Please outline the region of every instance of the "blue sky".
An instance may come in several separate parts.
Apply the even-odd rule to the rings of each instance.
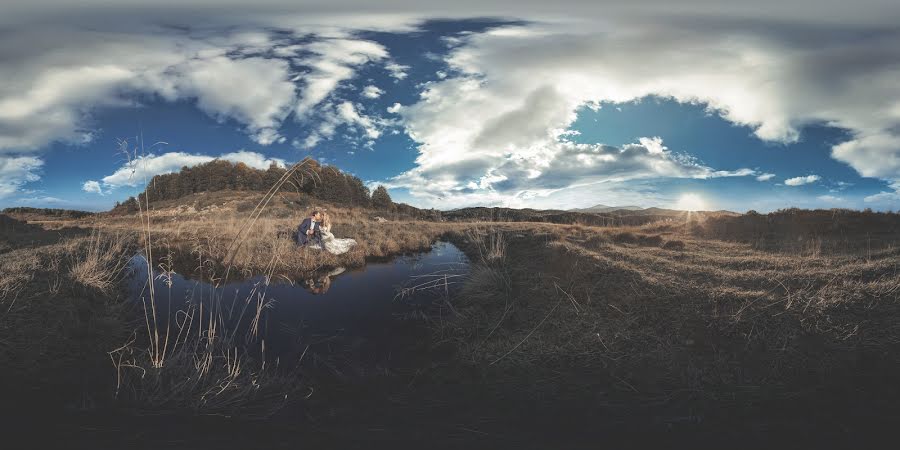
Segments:
[[[9,81],[0,88],[0,207],[27,206],[103,210],[139,191],[145,178],[219,157],[263,168],[274,162],[285,165],[309,155],[356,175],[372,185],[386,184],[396,200],[423,207],[450,208],[475,205],[553,208],[587,207],[596,204],[677,207],[686,195],[703,200],[703,208],[769,211],[783,207],[900,209],[900,29],[890,23],[898,8],[880,5],[879,14],[864,14],[832,3],[810,16],[799,4],[773,2],[754,12],[736,5],[709,9],[700,1],[674,12],[660,2],[650,13],[609,2],[604,9],[563,1],[555,9],[526,2],[519,8],[473,4],[455,11],[423,3],[387,2],[396,8],[361,3],[331,10],[295,2],[264,2],[251,13],[200,2],[142,7],[125,2],[117,9],[36,1],[10,8],[15,20],[0,19],[0,29],[9,36],[0,47],[0,76]],[[143,135],[145,157],[130,164],[118,151],[118,141]],[[65,22],[56,15],[71,7]],[[130,23],[138,10],[143,22]]]

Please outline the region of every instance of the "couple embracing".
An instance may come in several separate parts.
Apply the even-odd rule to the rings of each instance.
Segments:
[[[308,248],[319,249],[323,249],[333,254],[337,255],[345,253],[357,243],[354,239],[340,239],[335,237],[331,230],[332,223],[328,214],[320,211],[313,211],[311,215],[303,220],[298,228],[296,235],[296,241],[299,246]]]

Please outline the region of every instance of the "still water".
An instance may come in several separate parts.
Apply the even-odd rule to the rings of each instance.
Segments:
[[[436,242],[428,252],[398,257],[390,262],[372,263],[360,268],[348,269],[339,268],[304,279],[258,276],[217,286],[208,281],[197,279],[194,275],[153,270],[157,314],[160,323],[182,323],[187,310],[219,311],[224,323],[236,330],[251,326],[257,309],[261,310],[258,337],[266,341],[267,354],[285,354],[295,352],[298,346],[317,338],[321,339],[335,336],[377,339],[396,334],[399,324],[411,320],[423,319],[430,307],[445,300],[459,285],[462,278],[467,272],[468,260],[460,250],[449,242]],[[130,297],[139,305],[149,305],[147,258],[139,254],[130,261],[132,276],[129,283]]]

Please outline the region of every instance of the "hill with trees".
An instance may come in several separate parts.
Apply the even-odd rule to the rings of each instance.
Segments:
[[[266,170],[255,169],[243,163],[234,163],[222,160],[216,160],[190,167],[184,167],[178,172],[154,176],[145,189],[137,198],[132,197],[115,205],[110,214],[129,214],[138,211],[138,201],[142,204],[174,200],[205,192],[231,191],[266,192],[287,172],[287,168],[273,164]],[[358,177],[345,173],[333,166],[325,165],[310,159],[300,172],[294,174],[282,188],[283,191],[300,193],[336,205],[367,208],[410,217],[428,219],[440,219],[440,211],[419,209],[409,205],[393,202],[386,189],[380,185],[373,194]]]
[[[53,220],[76,219],[80,219],[92,216],[96,213],[84,211],[64,209],[50,208],[18,207],[11,207],[3,210],[2,213],[20,220]]]

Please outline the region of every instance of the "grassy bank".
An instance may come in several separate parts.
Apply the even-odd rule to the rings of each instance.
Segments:
[[[0,385],[6,394],[6,406],[15,408],[44,407],[49,405],[85,408],[110,402],[113,377],[106,352],[121,344],[129,333],[121,288],[124,265],[134,248],[134,235],[95,232],[86,236],[57,239],[56,243],[13,250],[0,255],[0,359],[3,363]]]
[[[882,424],[898,415],[895,381],[900,374],[900,250],[892,233],[882,233],[876,246],[865,236],[796,234],[779,247],[769,231],[764,245],[754,237],[764,226],[782,227],[781,222],[754,222],[750,235],[730,224],[668,221],[633,227],[596,227],[530,223],[446,223],[376,218],[377,211],[317,204],[300,197],[280,197],[246,234],[240,233],[254,201],[232,192],[192,198],[187,204],[159,204],[151,212],[149,229],[136,216],[101,216],[17,229],[19,234],[102,226],[103,230],[56,235],[57,241],[23,244],[0,255],[0,353],[5,365],[3,385],[23,401],[169,417],[228,416],[244,419],[274,418],[265,425],[220,421],[213,428],[249,427],[274,439],[301,438],[311,429],[297,429],[296,423],[315,424],[316,431],[355,440],[385,439],[386,433],[406,441],[446,438],[453,444],[483,439],[526,447],[548,442],[572,446],[612,435],[670,436],[673,430],[730,439],[748,433],[787,434],[824,427],[834,433]],[[471,258],[471,269],[459,291],[412,321],[396,322],[389,349],[341,337],[322,338],[296,359],[267,366],[252,326],[235,333],[223,319],[229,311],[185,308],[174,325],[154,320],[147,303],[125,308],[121,267],[149,236],[160,263],[156,276],[204,268],[207,278],[220,279],[230,259],[237,275],[297,276],[324,268],[354,265],[426,248],[437,238],[449,239]],[[311,208],[326,209],[335,219],[335,233],[361,244],[341,257],[296,249],[289,234]],[[248,297],[237,304],[250,324],[266,308],[265,298]],[[350,377],[340,371],[363,360],[376,362]],[[139,420],[122,427],[123,436],[142,424]]]
[[[191,273],[201,260],[215,272],[222,272],[229,261],[233,270],[239,274],[260,274],[274,266],[277,274],[294,277],[337,267],[359,267],[370,261],[384,259],[401,254],[427,250],[438,237],[461,225],[401,219],[377,210],[333,205],[300,194],[279,194],[248,229],[248,216],[263,195],[238,192],[201,193],[175,202],[161,202],[153,205],[148,215],[150,219],[149,232],[159,256],[171,254],[178,268],[192,268],[179,273]],[[356,239],[357,243],[348,253],[336,256],[325,252],[298,249],[292,237],[299,224],[313,210],[326,211],[333,219],[333,233],[340,237]],[[104,225],[118,229],[148,232],[137,214],[103,218]]]
[[[784,432],[796,426],[814,428],[825,422],[856,428],[870,420],[881,423],[898,412],[891,402],[899,397],[893,380],[900,374],[900,249],[889,244],[875,251],[860,242],[854,252],[825,253],[818,247],[804,252],[757,249],[752,243],[727,242],[697,237],[692,227],[654,226],[606,229],[571,226],[501,224],[477,233],[458,233],[454,239],[477,262],[463,293],[455,301],[458,319],[441,323],[434,333],[460,351],[456,362],[468,361],[472,385],[480,386],[471,393],[455,392],[458,397],[501,406],[484,420],[504,422],[509,428],[559,427],[582,436],[622,427],[663,432],[671,427],[726,433],[763,429]]]

